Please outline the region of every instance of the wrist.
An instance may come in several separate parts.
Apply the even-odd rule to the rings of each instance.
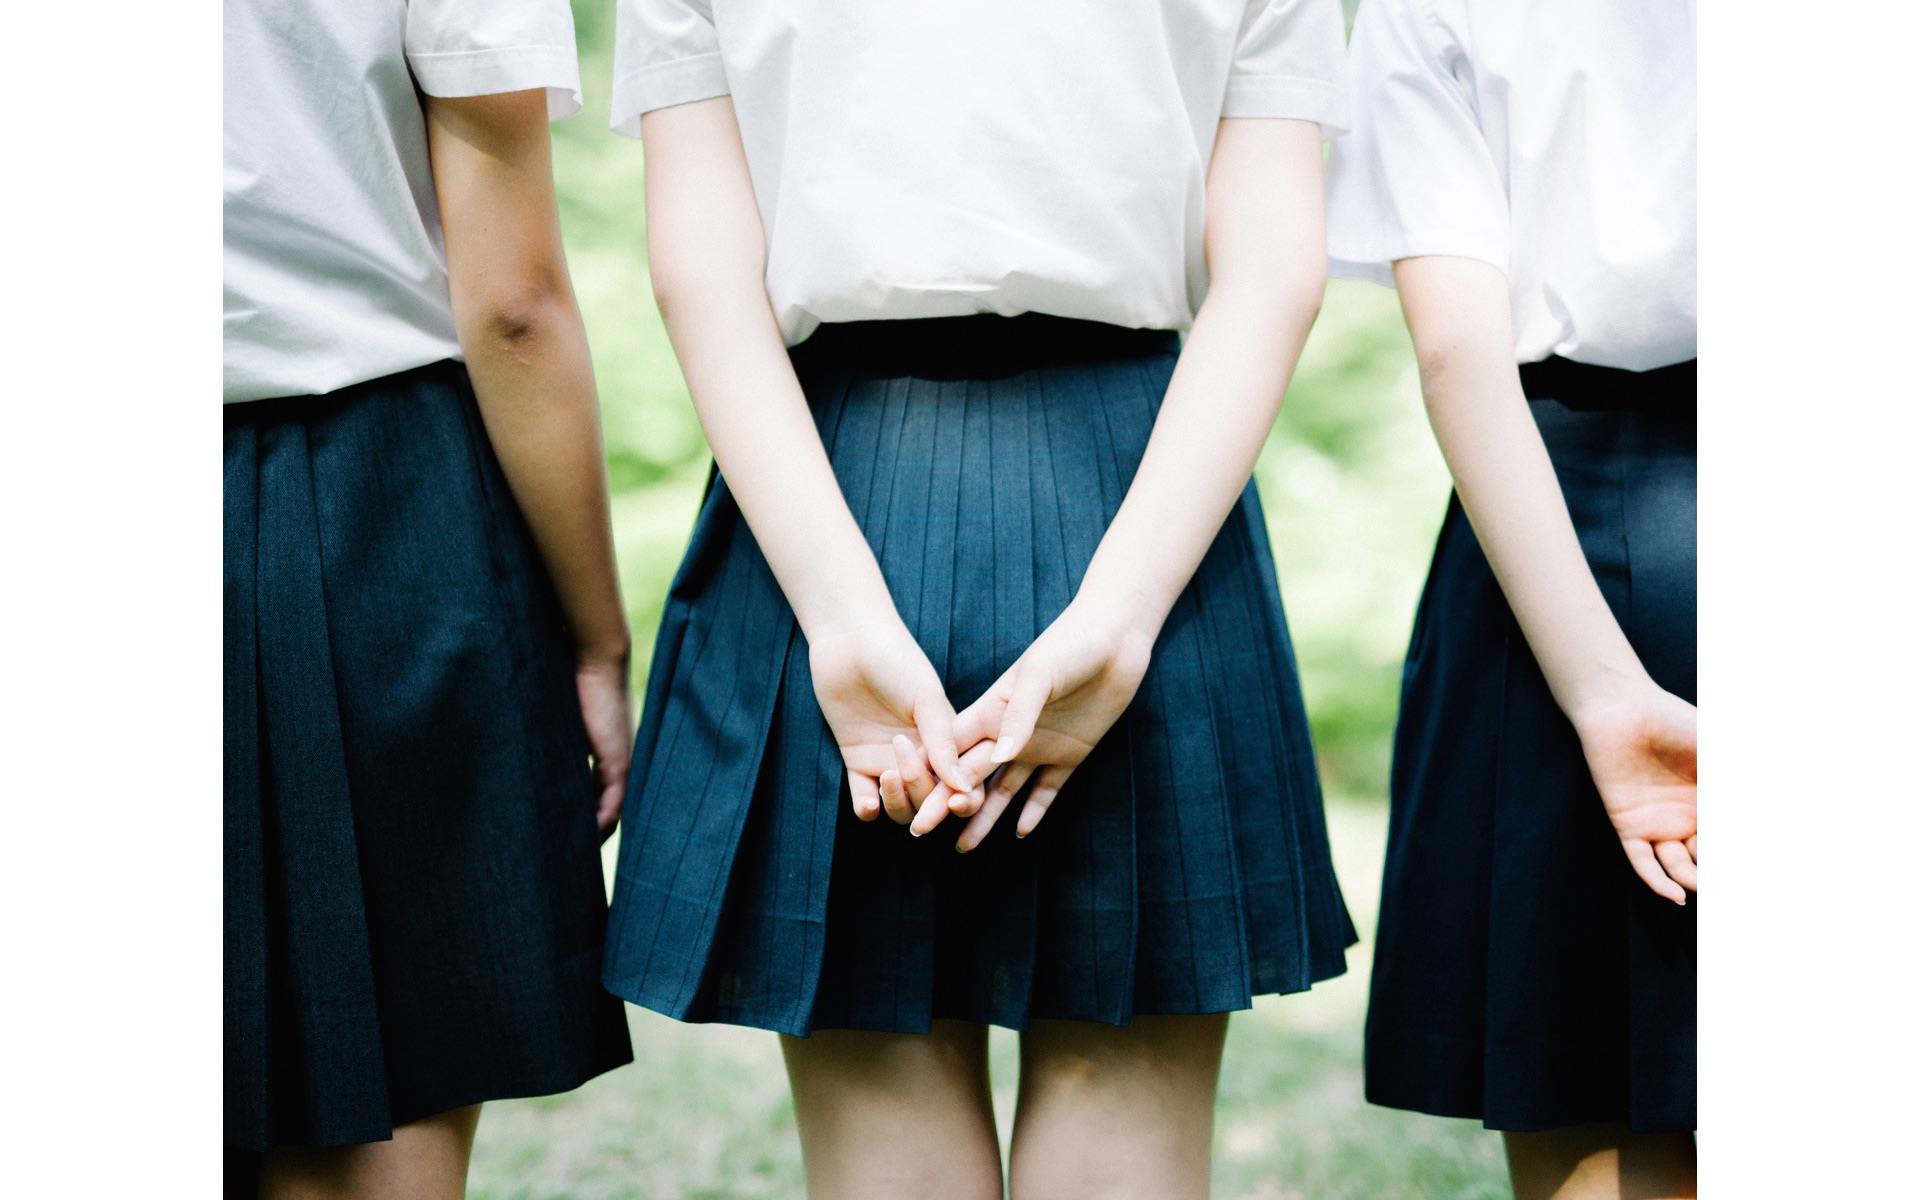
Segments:
[[[905,628],[877,566],[869,555],[864,561],[856,559],[834,572],[816,576],[805,586],[788,590],[788,599],[801,630],[811,644],[869,640],[877,634],[889,634]]]
[[[1164,605],[1149,592],[1139,588],[1088,586],[1088,580],[1076,594],[1062,617],[1082,623],[1096,632],[1100,640],[1121,644],[1137,644],[1149,650],[1156,641],[1171,605]]]
[[[1631,666],[1608,664],[1598,666],[1570,687],[1562,708],[1578,732],[1614,723],[1624,715],[1643,709],[1661,690],[1637,662]]]
[[[617,672],[624,678],[631,662],[631,639],[623,628],[618,635],[606,635],[589,642],[579,642],[576,647],[576,666],[578,670]]]
[[[1170,596],[1154,580],[1143,578],[1137,568],[1131,571],[1109,571],[1097,553],[1069,607],[1078,617],[1122,637],[1143,637],[1150,643],[1155,640],[1178,594],[1177,588]]]

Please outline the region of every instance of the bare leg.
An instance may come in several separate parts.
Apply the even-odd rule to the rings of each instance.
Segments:
[[[1622,1125],[1592,1124],[1535,1133],[1507,1133],[1503,1135],[1516,1200],[1686,1200],[1697,1195],[1695,1143],[1691,1133],[1633,1133]]]
[[[1228,1022],[1225,1014],[1190,1016],[1140,1016],[1127,1028],[1077,1021],[1037,1021],[1022,1037],[1022,1069],[1011,1156],[1010,1179],[1012,1200],[1072,1200],[1076,1198],[1176,1200],[1205,1200],[1208,1190],[1213,1116],[1221,1056]]]
[[[260,1200],[459,1200],[464,1195],[467,1169],[481,1106],[473,1104],[394,1128],[392,1140],[341,1147],[286,1147],[267,1152],[261,1164]]]
[[[809,1195],[814,1200],[1001,1200],[1001,1170],[988,1081],[985,1026],[969,1022],[936,1019],[927,1035],[822,1030],[805,1039],[783,1036],[781,1041],[793,1093]]]

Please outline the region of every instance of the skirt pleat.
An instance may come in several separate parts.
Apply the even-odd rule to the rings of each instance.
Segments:
[[[813,695],[805,641],[724,485],[716,480],[668,603],[630,791],[605,982],[617,994],[680,1019],[725,1021],[802,1034],[824,1027],[924,1033],[936,1017],[1023,1027],[1038,1017],[1129,1023],[1136,1014],[1217,1012],[1245,1008],[1256,992],[1300,990],[1339,971],[1354,936],[1332,876],[1308,734],[1256,496],[1250,486],[1166,624],[1139,696],[1067,784],[1032,838],[1013,837],[1015,807],[975,851],[955,854],[958,820],[919,840],[891,822],[852,818],[840,757]],[[986,690],[1067,605],[1133,479],[1176,359],[1170,335],[1144,334],[1147,349],[1069,361],[874,365],[801,348],[794,359],[835,472],[904,620],[959,706]],[[718,720],[697,719],[715,688],[753,694]],[[943,322],[888,322],[910,338]],[[686,911],[687,926],[662,925],[655,913]],[[749,620],[720,621],[750,596]]]
[[[1595,1122],[1620,1122],[1640,1131],[1694,1128],[1695,901],[1681,908],[1653,894],[1630,868],[1595,789],[1576,733],[1554,700],[1456,498],[1449,505],[1409,649],[1395,753],[1392,814],[1367,1032],[1367,1094],[1374,1103],[1481,1120],[1493,1129],[1531,1131]],[[1655,681],[1686,700],[1694,699],[1695,425],[1691,403],[1666,409],[1627,406],[1645,386],[1621,372],[1583,370],[1623,391],[1620,408],[1569,406],[1546,396],[1530,401],[1584,551],[1602,592]]]
[[[227,1144],[246,1149],[383,1141],[394,1126],[476,1101],[565,1091],[631,1058],[619,1004],[597,987],[605,919],[585,736],[574,691],[571,641],[540,562],[490,449],[462,368],[444,363],[324,396],[230,406],[225,445]]]

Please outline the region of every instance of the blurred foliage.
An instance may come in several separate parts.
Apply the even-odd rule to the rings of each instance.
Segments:
[[[1420,411],[1410,346],[1393,294],[1371,285],[1335,280],[1255,476],[1263,493],[1317,747],[1329,789],[1348,794],[1383,797],[1401,660],[1428,553],[1443,509],[1447,478]],[[608,133],[613,4],[576,3],[587,111],[555,126],[555,165],[570,262],[594,351],[605,422],[622,576],[636,639],[641,683],[664,596],[691,525],[707,470],[708,453],[650,292],[645,251],[643,153],[638,142]]]

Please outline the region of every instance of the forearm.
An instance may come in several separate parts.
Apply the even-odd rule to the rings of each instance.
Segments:
[[[766,293],[764,236],[730,100],[723,98],[648,113],[643,120],[648,150],[648,239],[656,297],[715,460],[806,635],[813,642],[873,619],[898,619],[874,556],[845,502],[785,349]]]
[[[1396,263],[1396,278],[1413,333],[1429,417],[1475,535],[1560,707],[1578,723],[1593,708],[1611,703],[1623,691],[1650,686],[1650,680],[1604,598],[1583,553],[1553,467],[1521,387],[1513,355],[1505,278],[1489,265],[1462,259],[1420,258]]]
[[[614,564],[604,457],[590,356],[567,274],[553,190],[544,90],[459,98],[428,97],[426,108],[429,144],[446,250],[453,317],[488,437],[548,569],[582,658],[625,665],[630,642]]]
[[[1318,294],[1297,296],[1292,304],[1239,303],[1216,292],[1196,316],[1131,488],[1091,562],[1079,594],[1080,603],[1099,606],[1132,627],[1155,633],[1196,570],[1246,485],[1277,412],[1318,303]]]
[[[1207,254],[1213,282],[1186,340],[1136,476],[1089,567],[1076,603],[1100,607],[1132,627],[1154,634],[1196,570],[1252,473],[1324,294],[1326,276],[1317,127],[1303,121],[1224,121],[1208,180]]]
[[[510,488],[548,569],[581,656],[624,663],[631,647],[613,551],[605,459],[592,368],[581,320],[571,296],[561,290],[510,308],[498,304],[456,307],[460,337],[483,421]]]

